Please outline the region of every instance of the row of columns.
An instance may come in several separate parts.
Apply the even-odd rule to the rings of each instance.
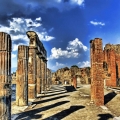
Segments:
[[[46,86],[47,80],[46,76],[47,72],[47,64],[46,55],[46,51],[43,45],[40,41],[36,33],[32,31],[28,31],[27,34],[28,38],[30,39],[29,46],[26,46],[22,45],[18,46],[18,61],[16,79],[16,104],[19,106],[23,106],[28,104],[28,101],[33,101],[37,96],[37,94],[39,94],[46,90]]]

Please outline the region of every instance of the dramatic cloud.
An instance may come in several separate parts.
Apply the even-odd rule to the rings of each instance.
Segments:
[[[45,28],[42,27],[41,21],[42,21],[41,17],[39,17],[34,20],[30,19],[18,18],[13,18],[12,20],[8,20],[9,24],[9,26],[4,26],[0,24],[0,30],[1,32],[5,32],[11,35],[11,39],[14,41],[19,40],[23,40],[27,41],[29,40],[26,34],[27,31],[32,30],[30,31],[35,31],[38,35],[41,41],[49,41],[55,38],[53,36],[49,36],[45,29]],[[19,45],[14,46],[16,45],[13,45],[13,50],[15,51],[17,46]]]
[[[78,38],[77,38],[74,40],[69,42],[67,49],[68,50],[72,50],[77,51],[79,49],[84,49],[82,50],[86,51],[89,49],[87,47],[83,45],[81,41],[80,42]]]
[[[74,39],[76,40],[70,41],[69,40],[68,47],[67,45],[66,50],[61,50],[63,49],[59,48],[58,49],[55,47],[51,49],[51,54],[49,58],[47,59],[52,59],[67,58],[78,58],[80,54],[88,50],[88,48],[82,44],[81,40],[80,42],[78,38]]]
[[[99,25],[104,26],[106,24],[102,22],[100,22],[91,21],[89,22],[95,26]]]
[[[84,0],[29,0],[23,1],[25,0],[20,0],[19,2],[15,0],[9,0],[11,1],[5,0],[4,1],[0,1],[0,5],[5,7],[0,7],[0,11],[1,15],[2,13],[7,15],[8,16],[14,15],[16,14],[20,14],[25,16],[30,14],[31,13],[35,12],[35,11],[40,9],[40,8],[44,9],[51,8],[56,8],[60,10],[61,11],[71,9],[77,6],[83,6],[84,4]]]
[[[88,61],[82,61],[84,62],[79,62],[78,64],[80,68],[86,67],[90,67],[90,62]]]

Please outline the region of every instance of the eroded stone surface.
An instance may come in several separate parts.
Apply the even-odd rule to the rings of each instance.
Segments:
[[[104,88],[103,73],[103,55],[102,44],[102,40],[98,38],[94,38],[96,39],[90,41],[90,47],[91,63],[91,101],[92,101],[97,105],[99,106],[104,105]]]
[[[18,46],[18,63],[16,75],[17,76],[16,79],[17,77],[16,82],[17,86],[16,87],[16,105],[21,106],[27,105],[28,103],[28,51],[29,53],[28,48],[28,46],[27,46],[22,45]]]
[[[0,120],[10,120],[11,118],[11,90],[10,86],[11,84],[11,76],[10,78],[11,72],[11,40],[10,35],[6,34],[7,33],[0,32]]]

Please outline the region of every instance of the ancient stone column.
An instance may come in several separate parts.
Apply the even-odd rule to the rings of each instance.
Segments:
[[[77,87],[77,78],[75,74],[72,79],[73,79],[73,85],[76,90]]]
[[[32,31],[28,31],[27,34],[28,38],[30,39],[29,46],[29,52],[28,67],[28,100],[31,101],[32,101],[36,98],[37,94],[37,87],[36,89],[37,85],[36,87],[37,81],[37,66],[36,53],[37,55],[36,51],[37,53],[36,48],[37,44],[36,41],[37,37],[36,33]]]
[[[39,59],[41,59],[39,55],[37,55],[37,93],[40,94],[41,92],[41,60]]]
[[[47,77],[47,60],[45,58],[44,63],[45,71],[44,76],[45,74],[45,89],[46,91],[48,86]]]
[[[42,67],[41,69],[42,75],[41,74],[42,80],[42,88],[41,88],[43,92],[45,89],[45,66],[44,59],[41,59],[41,63]]]
[[[21,106],[27,105],[28,103],[28,46],[21,45],[19,46],[18,47],[18,61],[16,75],[16,105]]]
[[[11,86],[10,88],[11,84],[11,49],[12,45],[11,44],[11,40],[10,35],[6,34],[7,33],[0,32],[0,120],[11,120]]]
[[[104,87],[103,72],[103,56],[102,43],[102,39],[96,38],[95,39],[90,41],[90,45],[91,49],[90,47],[91,51],[90,49],[91,54],[90,52],[91,58],[91,101],[95,103],[97,106],[104,105]]]
[[[37,78],[39,79],[38,75],[39,77],[39,75],[42,77],[42,85],[43,83],[41,90],[41,91],[43,90],[44,92],[45,88],[45,78],[44,73],[45,75],[45,70],[44,59],[46,59],[47,55],[47,53],[42,43],[39,39],[38,35],[33,31],[29,31],[28,30],[27,35],[30,40],[29,47],[29,55],[28,70],[28,91],[29,95],[28,96],[29,100],[33,100],[36,97],[37,93]],[[38,69],[39,65],[39,62],[36,61],[38,61],[36,57],[38,56],[42,59],[41,61],[41,65],[40,68],[39,67]],[[41,67],[42,68],[41,71],[43,73],[40,75],[39,72],[37,75],[37,71],[38,72],[40,71],[40,69]],[[38,66],[37,65],[38,62]],[[40,81],[41,83],[41,80]]]

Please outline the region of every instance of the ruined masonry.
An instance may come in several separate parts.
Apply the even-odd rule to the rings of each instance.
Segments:
[[[38,96],[36,95],[42,93],[42,91],[45,91],[46,82],[47,80],[46,76],[47,72],[47,62],[46,57],[47,59],[47,53],[43,45],[39,39],[37,34],[33,31],[29,31],[26,33],[30,41],[29,44],[29,46],[20,45],[18,48],[18,61],[16,79],[17,83],[16,92],[16,102],[18,106],[28,105],[28,101],[32,101]]]
[[[11,48],[12,44],[11,43],[11,39],[10,35],[6,34],[7,33],[0,32],[0,120],[11,120],[11,76],[10,78],[11,74]]]
[[[95,39],[90,41],[90,47],[91,63],[91,102],[95,103],[97,106],[104,105],[104,87],[103,72],[103,56],[102,43],[102,39],[96,38]]]
[[[107,44],[106,44],[104,48],[103,54],[104,54],[103,68],[104,68],[105,77],[104,82],[105,80],[105,86],[116,87],[116,86],[120,86],[120,71],[119,73],[120,69],[120,44],[115,45]]]

